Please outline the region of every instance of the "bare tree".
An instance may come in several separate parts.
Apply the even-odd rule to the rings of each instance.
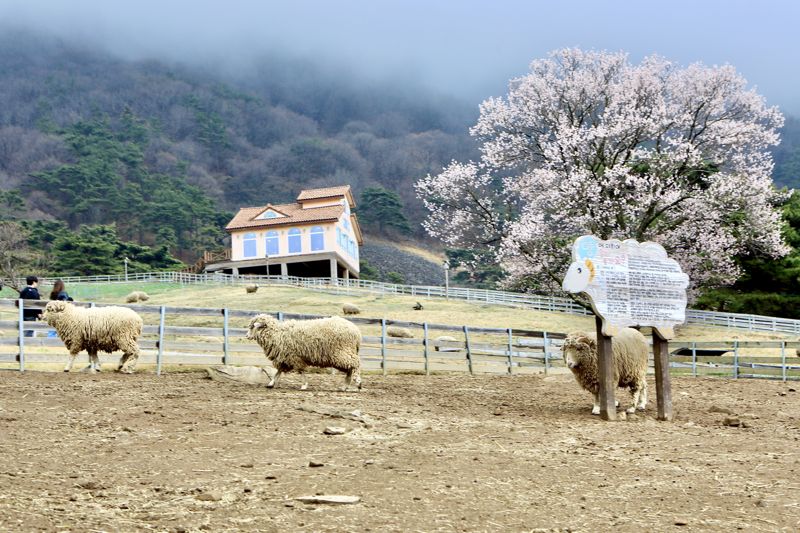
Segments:
[[[0,225],[0,278],[3,284],[9,286],[18,291],[22,288],[19,281],[23,275],[35,270],[39,270],[41,266],[42,254],[33,250],[28,246],[26,231],[18,223],[10,221],[2,221]]]

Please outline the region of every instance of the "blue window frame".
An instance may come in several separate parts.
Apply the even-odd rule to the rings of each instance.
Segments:
[[[267,255],[271,256],[275,256],[279,254],[279,237],[277,231],[272,230],[266,233],[266,251]]]
[[[319,251],[324,249],[324,231],[322,227],[318,226],[311,227],[310,237],[311,235],[311,251]]]
[[[301,238],[301,233],[300,229],[295,228],[288,230],[288,253],[299,253],[302,251]]]
[[[256,233],[246,233],[243,238],[243,256],[247,258],[252,257],[256,257],[257,253]]]

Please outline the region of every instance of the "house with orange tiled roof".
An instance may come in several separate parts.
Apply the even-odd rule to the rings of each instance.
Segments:
[[[269,204],[262,206],[241,208],[225,228],[230,235],[231,246],[226,260],[205,264],[205,271],[238,274],[276,275],[306,277],[359,278],[359,248],[363,240],[356,216],[352,211],[355,207],[355,202],[349,185],[300,191],[296,202],[287,204]]]

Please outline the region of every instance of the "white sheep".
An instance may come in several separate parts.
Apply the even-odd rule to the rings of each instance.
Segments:
[[[135,303],[141,301],[143,302],[149,300],[149,295],[143,291],[133,291],[127,295],[125,299],[125,303]]]
[[[354,315],[359,314],[361,313],[361,309],[357,306],[355,304],[349,303],[344,303],[343,306],[343,313],[346,315]]]
[[[386,330],[387,336],[391,337],[400,338],[414,338],[414,333],[410,329],[398,326],[389,326]]]
[[[249,285],[245,286],[246,292],[249,293],[256,293],[259,287],[257,284],[252,284],[254,285]]]
[[[648,345],[644,336],[637,330],[630,328],[620,328],[619,333],[612,338],[612,354],[614,374],[613,380],[620,387],[629,387],[633,397],[633,405],[627,409],[627,413],[634,413],[636,409],[644,410],[647,402],[647,388],[646,377],[648,357]],[[594,395],[592,414],[600,414],[599,383],[596,333],[569,333],[565,340],[562,350],[565,363],[572,372],[580,386]]]
[[[307,367],[334,368],[346,373],[343,391],[347,390],[353,378],[357,387],[361,389],[359,348],[361,341],[361,335],[359,329],[349,321],[339,317],[309,320],[293,320],[279,321],[267,314],[260,314],[251,319],[248,327],[247,338],[256,341],[278,371],[267,385],[268,389],[274,387],[282,374],[294,370],[300,373],[304,379],[300,390],[306,390],[308,385],[307,377],[304,372]]]
[[[89,355],[90,365],[86,368],[92,372],[101,370],[97,351],[113,352],[119,349],[123,352],[117,370],[126,373],[132,373],[138,359],[140,351],[137,341],[142,332],[143,322],[140,316],[132,310],[123,307],[83,308],[64,301],[49,301],[45,307],[43,318],[50,326],[54,327],[70,353],[70,358],[63,371],[70,372],[77,354],[82,350],[86,350]]]

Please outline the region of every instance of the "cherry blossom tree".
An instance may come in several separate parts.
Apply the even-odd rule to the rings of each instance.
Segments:
[[[429,234],[452,246],[483,248],[497,254],[511,281],[539,290],[556,291],[570,260],[570,248],[575,237],[589,233],[601,238],[652,240],[662,244],[690,276],[693,289],[731,284],[740,274],[735,257],[755,253],[778,257],[789,251],[781,239],[779,206],[787,196],[773,188],[770,147],[778,143],[783,117],[775,107],[767,107],[764,100],[732,66],[708,67],[697,63],[683,69],[660,57],[647,57],[638,66],[630,63],[626,54],[564,48],[530,64],[530,74],[510,81],[508,96],[483,101],[477,123],[469,132],[482,143],[480,162],[453,162],[439,174],[418,180],[415,190],[429,212],[423,224]]]

